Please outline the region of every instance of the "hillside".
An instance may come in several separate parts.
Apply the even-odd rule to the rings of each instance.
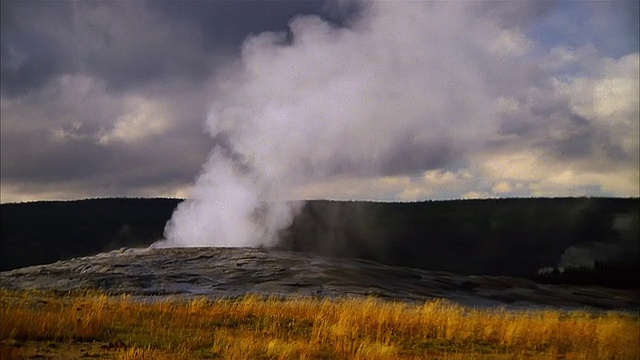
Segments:
[[[174,199],[136,199],[115,198],[111,199],[93,199],[74,201],[49,201],[1,205],[0,252],[0,271],[38,264],[44,264],[79,256],[84,256],[126,247],[145,247],[162,237],[164,226],[180,200]]]
[[[540,281],[585,283],[637,288],[637,281],[629,275],[638,269],[640,199],[578,198],[511,199],[440,201],[413,203],[395,203],[312,201],[307,203],[292,225],[282,233],[277,249],[309,252],[327,256],[363,258],[383,263],[432,270],[441,270],[470,274],[503,275],[526,277]],[[180,200],[172,199],[94,199],[68,202],[42,202],[1,205],[0,271],[84,256],[126,247],[144,247],[161,238],[165,223]],[[543,267],[550,271],[544,275],[537,274]]]
[[[387,300],[420,303],[437,298],[443,298],[467,306],[507,306],[512,309],[536,307],[622,309],[633,310],[639,307],[640,303],[635,290],[574,286],[543,285],[519,278],[500,276],[463,275],[440,271],[430,271],[387,265],[365,260],[324,257],[306,253],[268,249],[242,248],[149,248],[120,250],[43,265],[23,268],[0,273],[0,289],[51,291],[59,294],[80,293],[96,290],[113,295],[127,294],[136,297],[182,297],[205,296],[212,299],[235,298],[250,294],[275,297],[358,298],[373,297]]]
[[[384,263],[433,270],[442,270],[470,274],[505,275],[526,277],[555,282],[561,280],[575,282],[597,283],[625,287],[637,287],[637,282],[628,276],[632,268],[637,270],[640,260],[639,199],[585,198],[532,198],[528,199],[502,199],[424,202],[416,203],[381,203],[320,201],[310,202],[283,235],[280,248],[332,256],[345,256],[370,259]],[[537,274],[543,267],[550,272],[542,277]],[[564,268],[563,276],[558,276],[554,268]]]

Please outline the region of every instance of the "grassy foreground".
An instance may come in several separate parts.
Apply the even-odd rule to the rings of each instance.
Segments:
[[[1,299],[0,328],[0,359],[45,358],[186,359],[419,359],[425,358],[448,359],[485,358],[498,359],[526,358],[611,359],[638,359],[640,337],[638,315],[611,312],[596,314],[584,311],[509,311],[497,309],[470,309],[440,300],[414,305],[370,299],[282,299],[247,296],[241,299],[210,301],[202,298],[188,301],[176,299],[142,303],[125,296],[111,297],[101,294],[58,296],[49,293],[0,291]]]

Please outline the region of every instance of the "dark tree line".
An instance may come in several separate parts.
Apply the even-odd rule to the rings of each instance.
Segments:
[[[578,278],[560,274],[554,278],[538,276],[540,268],[558,266],[567,249],[577,247],[588,249],[596,244],[607,244],[610,253],[604,254],[597,251],[581,260],[586,264],[597,261],[617,261],[626,265],[597,278],[585,276],[581,281],[597,280],[598,284],[607,284],[607,275],[612,279],[611,286],[638,287],[638,282],[628,270],[639,265],[640,258],[638,220],[639,199],[585,198],[529,198],[525,199],[502,199],[422,202],[418,203],[378,203],[317,201],[308,203],[291,227],[284,232],[279,246],[284,249],[313,252],[325,255],[364,258],[385,263],[434,270],[443,270],[471,274],[505,275],[531,278],[552,282],[572,282]],[[625,219],[627,228],[618,226],[620,217]]]
[[[31,265],[49,263],[74,257],[91,255],[124,247],[145,247],[162,237],[165,224],[180,200],[174,199],[144,199],[113,198],[109,199],[94,199],[75,201],[50,201],[1,205],[0,252],[0,271]]]
[[[637,288],[637,281],[629,274],[635,274],[640,260],[638,217],[640,199],[602,198],[531,198],[390,203],[322,201],[308,202],[289,228],[283,230],[277,248],[286,250],[305,251],[328,256],[363,258],[389,264],[462,273],[519,276],[548,282],[593,283],[604,285]],[[94,254],[124,247],[145,247],[162,237],[165,225],[180,199],[131,199],[115,198],[60,202],[41,202],[1,205],[0,271]],[[585,254],[584,269],[567,268],[562,272],[537,273],[543,267],[558,267],[570,248],[579,248]],[[593,244],[605,244],[609,252],[605,254]]]

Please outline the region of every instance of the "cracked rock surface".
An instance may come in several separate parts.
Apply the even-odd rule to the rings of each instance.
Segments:
[[[469,276],[451,273],[390,266],[364,260],[324,257],[303,253],[250,248],[148,248],[144,249],[125,249],[45,265],[33,266],[0,273],[0,287],[15,290],[50,290],[63,292],[95,289],[114,294],[127,294],[144,297],[201,295],[213,297],[235,297],[250,293],[264,295],[286,296],[351,297],[372,296],[393,300],[420,302],[435,298],[445,298],[464,305],[479,306],[505,306],[509,308],[543,307],[616,309],[639,310],[638,290],[627,290],[588,286],[541,285],[525,279],[509,277]]]

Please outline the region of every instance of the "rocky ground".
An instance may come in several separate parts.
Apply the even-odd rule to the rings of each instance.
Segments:
[[[528,280],[510,277],[468,276],[456,274],[390,266],[364,260],[327,258],[303,253],[247,248],[178,248],[166,249],[149,248],[145,249],[126,249],[44,265],[33,266],[0,273],[0,287],[15,290],[37,289],[66,292],[96,289],[115,294],[123,293],[150,298],[161,296],[189,296],[234,297],[249,293],[282,296],[290,295],[328,297],[351,296],[374,296],[387,299],[406,301],[423,301],[434,298],[446,298],[464,305],[479,306],[505,306],[509,308],[536,307],[542,306],[568,308],[621,309],[637,311],[640,307],[638,290],[625,290],[594,287],[537,284]]]

